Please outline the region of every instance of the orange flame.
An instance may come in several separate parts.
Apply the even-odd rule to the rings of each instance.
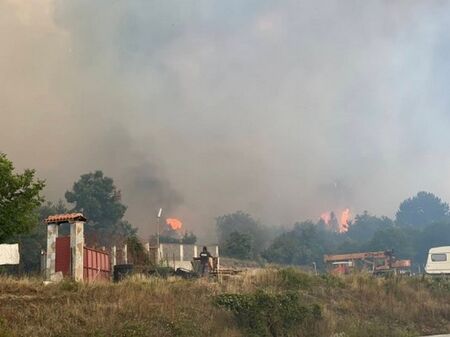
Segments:
[[[350,214],[350,210],[347,208],[341,213],[340,224],[339,232],[342,233],[344,233],[348,231],[349,227]]]
[[[324,223],[328,225],[330,221],[331,218],[330,213],[331,212],[325,212],[320,215],[320,220],[321,218],[324,222]]]
[[[166,224],[172,228],[174,230],[180,230],[182,227],[182,222],[179,220],[175,218],[170,218],[166,219]]]

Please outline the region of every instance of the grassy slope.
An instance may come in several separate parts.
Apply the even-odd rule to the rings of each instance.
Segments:
[[[377,279],[364,275],[354,275],[341,279],[328,276],[322,277],[313,276],[290,269],[286,270],[263,270],[250,273],[218,283],[205,280],[188,281],[176,279],[135,279],[116,284],[76,284],[67,282],[45,286],[38,280],[16,280],[5,278],[0,279],[0,337],[11,336],[117,336],[154,337],[177,336],[215,337],[224,336],[251,336],[253,327],[249,322],[214,304],[219,294],[245,294],[251,296],[261,290],[266,294],[295,294],[299,296],[299,301],[307,305],[314,303],[321,307],[322,315],[321,319],[284,330],[277,330],[280,325],[271,321],[272,313],[264,299],[251,302],[262,314],[258,316],[267,326],[266,317],[271,322],[267,328],[267,336],[331,337],[388,336],[416,336],[420,334],[450,332],[450,284],[446,281],[435,281],[405,278]],[[280,317],[289,317],[283,312]]]

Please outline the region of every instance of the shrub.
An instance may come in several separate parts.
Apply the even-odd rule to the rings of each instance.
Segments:
[[[250,294],[223,294],[216,297],[215,302],[216,305],[232,312],[234,315],[240,328],[246,332],[246,336],[262,337],[271,336],[287,336],[292,334],[297,329],[302,326],[311,328],[322,316],[320,307],[317,305],[312,305],[308,306],[300,303],[299,295],[295,292],[288,292],[280,294],[271,294],[261,291]]]
[[[450,292],[450,280],[448,277],[444,276],[441,277],[439,276],[435,277],[429,278],[425,278],[426,281],[425,281],[429,289],[436,292]]]
[[[324,274],[320,275],[320,278],[328,288],[345,288],[345,283],[343,279],[339,277],[335,276],[331,274]]]
[[[278,271],[278,273],[282,281],[282,284],[285,288],[290,290],[309,289],[314,281],[312,276],[293,268],[285,268],[287,269],[282,269]]]

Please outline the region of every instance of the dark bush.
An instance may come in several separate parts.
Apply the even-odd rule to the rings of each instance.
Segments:
[[[217,296],[215,300],[215,304],[220,307],[233,312],[239,327],[245,331],[246,335],[250,337],[283,336],[292,336],[296,331],[304,329],[313,329],[316,322],[320,320],[322,316],[320,307],[317,305],[306,305],[301,303],[297,292],[290,292],[279,294],[271,294],[261,291],[250,294],[225,294]]]
[[[287,269],[282,269],[278,272],[283,284],[283,287],[286,289],[292,290],[309,289],[313,283],[313,277],[306,273],[294,268],[285,268]]]

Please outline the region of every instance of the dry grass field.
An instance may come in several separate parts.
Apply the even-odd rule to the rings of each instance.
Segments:
[[[361,274],[338,278],[327,275],[315,276],[292,269],[260,269],[220,281],[148,278],[133,278],[117,284],[109,283],[78,284],[66,281],[57,284],[45,285],[38,279],[16,279],[4,277],[0,279],[0,337],[89,336],[94,337],[148,337],[190,336],[201,337],[293,336],[304,337],[385,337],[416,336],[450,331],[450,283],[446,280],[411,278],[376,278]]]

